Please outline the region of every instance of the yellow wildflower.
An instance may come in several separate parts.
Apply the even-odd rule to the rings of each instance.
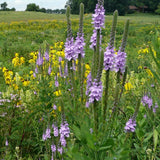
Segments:
[[[133,85],[129,82],[127,82],[124,86],[126,91],[128,91],[132,89],[133,87]]]
[[[23,82],[23,86],[28,86],[30,82],[31,81],[27,81],[27,80]]]

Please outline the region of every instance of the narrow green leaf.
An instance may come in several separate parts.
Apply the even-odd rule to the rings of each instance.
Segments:
[[[155,128],[153,132],[154,144],[154,151],[156,151],[156,149],[158,141],[158,133],[156,129]]]

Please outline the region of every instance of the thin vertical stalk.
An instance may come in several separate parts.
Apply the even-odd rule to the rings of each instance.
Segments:
[[[118,105],[118,98],[120,85],[120,71],[118,71],[117,74],[117,79],[116,86],[115,95],[114,106],[112,112],[113,110],[113,114],[116,110]]]
[[[108,103],[108,96],[109,82],[109,75],[110,71],[108,69],[106,72],[106,78],[105,82],[106,80],[105,87],[104,97],[103,101],[104,99],[103,105],[104,103],[103,114],[103,122],[105,123],[106,116],[106,112]]]
[[[98,131],[98,103],[95,99],[93,104],[94,114],[94,124],[95,132],[97,135]]]

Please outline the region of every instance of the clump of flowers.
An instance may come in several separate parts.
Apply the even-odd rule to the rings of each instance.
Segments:
[[[120,49],[117,54],[116,56],[115,54],[115,70],[116,72],[120,71],[122,73],[126,72],[125,71],[126,57],[127,57],[125,52],[122,52]]]
[[[70,129],[68,124],[67,121],[63,121],[60,126],[60,128],[58,128],[58,126],[53,123],[52,125],[52,129],[54,130],[52,130],[48,127],[44,133],[43,133],[42,137],[43,141],[47,141],[45,140],[53,138],[51,136],[53,131],[54,139],[56,141],[53,141],[50,147],[51,147],[52,155],[52,159],[54,156],[53,152],[54,154],[56,151],[60,153],[61,155],[63,152],[63,147],[67,147],[66,146],[67,143],[66,138],[69,138],[70,134]]]
[[[99,101],[101,99],[102,95],[102,90],[103,86],[102,88],[102,82],[97,82],[96,78],[92,83],[92,84],[89,90],[90,91],[89,98],[89,103],[93,103],[95,101]]]
[[[151,98],[146,95],[144,95],[142,99],[142,103],[145,107],[147,105],[150,110],[151,108],[151,107],[153,104],[152,98]]]
[[[125,132],[135,132],[136,122],[133,118],[130,118],[126,124],[125,128],[124,126]]]
[[[19,57],[19,54],[17,53],[15,53],[15,56],[12,60],[12,64],[15,66],[13,67],[20,66],[25,63],[25,58],[23,57]]]
[[[104,68],[106,71],[109,70],[113,71],[114,69],[114,59],[115,53],[114,48],[109,49],[111,48],[109,46],[108,48],[107,46],[106,51],[104,54]]]

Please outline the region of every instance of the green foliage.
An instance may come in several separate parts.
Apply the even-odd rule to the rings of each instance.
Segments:
[[[34,3],[31,3],[27,5],[26,11],[39,11],[39,6]]]

